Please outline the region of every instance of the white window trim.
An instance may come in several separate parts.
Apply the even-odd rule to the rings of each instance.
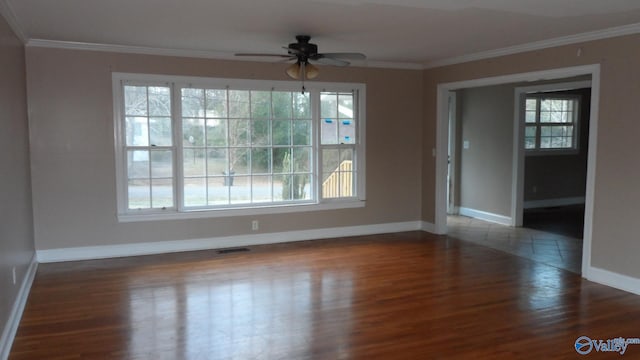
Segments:
[[[356,91],[358,120],[356,129],[357,137],[356,151],[357,157],[356,181],[357,196],[348,198],[322,199],[318,183],[320,175],[318,156],[319,148],[319,124],[314,123],[313,132],[314,140],[312,145],[315,167],[313,175],[317,192],[316,199],[308,202],[286,203],[270,203],[265,205],[255,204],[216,209],[183,209],[177,197],[182,180],[178,176],[178,166],[174,166],[174,206],[165,210],[157,209],[127,210],[126,201],[127,185],[126,162],[124,158],[123,117],[123,82],[150,85],[156,84],[171,87],[174,100],[176,96],[175,84],[188,84],[192,86],[215,87],[226,86],[240,90],[269,90],[300,91],[302,84],[298,81],[286,81],[254,80],[161,75],[113,72],[112,77],[112,85],[114,120],[115,173],[116,177],[117,215],[118,222],[129,222],[180,219],[188,219],[244,216],[356,208],[365,207],[366,195],[365,177],[366,171],[366,85],[359,83],[306,82],[305,87],[307,91],[328,91],[347,92]],[[182,141],[175,132],[178,127],[174,126],[174,147],[178,147]],[[176,112],[179,107],[172,106],[172,119],[178,119]],[[318,112],[314,119],[320,120]],[[311,111],[320,111],[317,106]]]
[[[122,214],[118,214],[118,221],[123,223],[128,222],[151,221],[186,219],[219,218],[223,217],[246,216],[253,216],[275,214],[281,214],[318,211],[346,209],[355,208],[361,208],[365,207],[365,201],[360,199],[351,199],[335,202],[293,204],[273,205],[258,207],[234,208],[229,209],[201,210],[191,210],[183,212],[147,212],[138,214],[132,213]]]

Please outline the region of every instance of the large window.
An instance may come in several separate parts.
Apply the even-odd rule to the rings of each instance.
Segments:
[[[542,94],[533,94],[526,97],[525,125],[525,149],[529,152],[539,153],[548,152],[558,153],[559,152],[569,152],[578,148],[578,136],[577,138],[578,124],[579,96],[553,96]]]
[[[114,74],[114,89],[116,149],[118,177],[118,202],[120,219],[143,217],[194,214],[213,216],[254,212],[258,209],[289,211],[296,205],[304,205],[311,209],[351,206],[364,200],[364,159],[363,116],[364,86],[360,84],[307,84],[307,91],[302,93],[298,82],[278,82],[172,77],[166,79],[155,76]]]

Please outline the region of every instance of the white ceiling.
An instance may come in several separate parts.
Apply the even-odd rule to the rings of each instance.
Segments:
[[[623,26],[640,33],[640,1],[636,0],[54,0],[1,0],[12,15],[14,25],[20,28],[26,39],[62,41],[207,52],[228,56],[236,52],[254,52],[285,53],[282,47],[293,41],[296,34],[309,34],[321,52],[361,52],[367,55],[370,62],[415,65],[423,65],[463,56]]]

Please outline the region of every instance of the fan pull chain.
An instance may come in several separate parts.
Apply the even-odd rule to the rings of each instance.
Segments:
[[[306,62],[302,62],[301,64],[302,76],[302,95],[306,94],[305,93],[305,87],[306,69]]]

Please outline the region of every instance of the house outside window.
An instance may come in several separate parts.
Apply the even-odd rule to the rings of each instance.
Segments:
[[[302,94],[299,82],[284,82],[175,77],[118,73],[113,75],[116,157],[118,180],[118,214],[121,221],[141,219],[224,216],[364,206],[364,84],[309,83]]]

